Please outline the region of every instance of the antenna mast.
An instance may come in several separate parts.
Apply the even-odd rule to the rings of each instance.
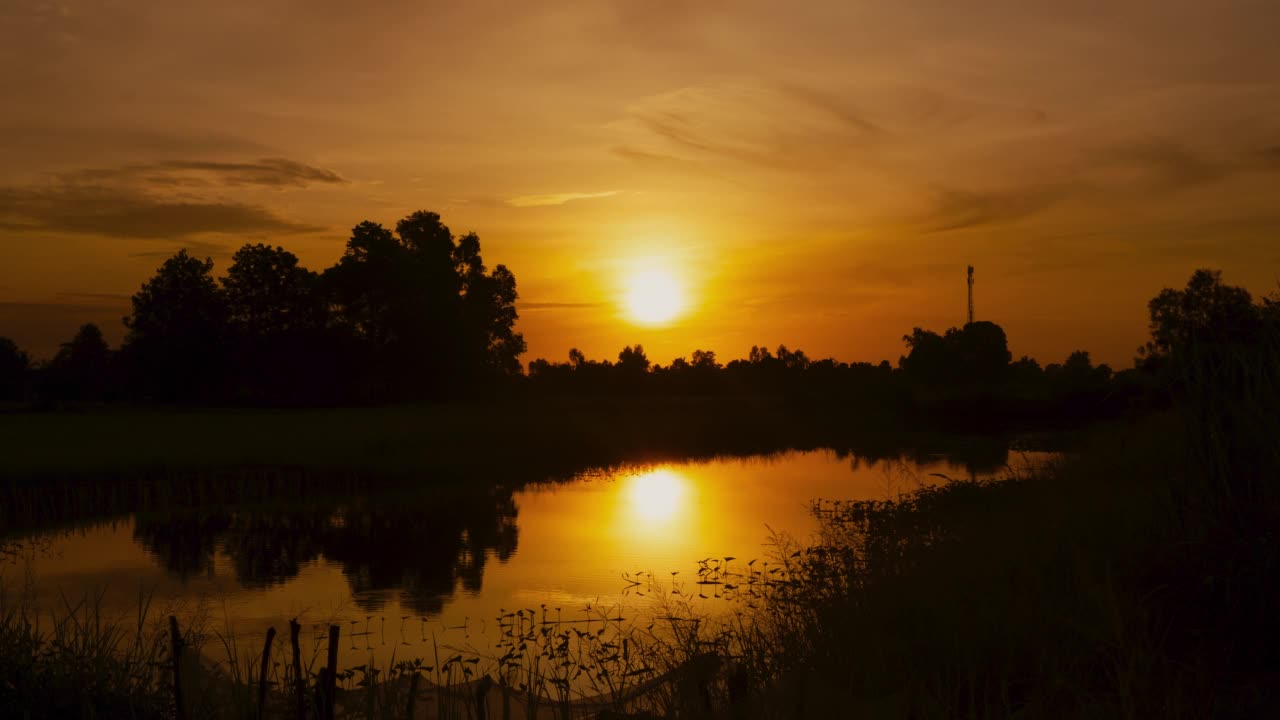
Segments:
[[[973,297],[974,275],[974,267],[970,264],[967,269],[968,287],[968,323],[971,324],[974,322],[974,301]]]

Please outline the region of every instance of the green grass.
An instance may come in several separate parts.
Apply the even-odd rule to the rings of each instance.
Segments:
[[[307,410],[159,409],[90,408],[79,412],[0,414],[0,475],[27,477],[46,475],[97,475],[206,471],[252,468],[286,468],[320,472],[356,472],[368,475],[430,475],[467,477],[519,470],[547,473],[642,459],[740,452],[768,452],[794,447],[841,446],[865,434],[868,427],[895,427],[880,417],[858,417],[852,409],[793,408],[781,399],[672,399],[608,398],[599,400],[494,403]]]

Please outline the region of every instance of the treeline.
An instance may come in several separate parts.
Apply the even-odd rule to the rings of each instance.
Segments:
[[[192,257],[184,250],[167,259],[132,299],[132,313],[124,319],[128,334],[117,352],[109,349],[98,326],[86,325],[47,363],[37,366],[11,341],[0,338],[0,400],[43,403],[120,401],[173,403],[290,405],[371,402],[447,397],[521,372],[519,357],[526,345],[515,328],[517,289],[514,275],[502,264],[488,270],[483,262],[479,238],[473,232],[456,238],[435,213],[421,211],[403,218],[392,231],[367,220],[356,226],[338,263],[318,274],[301,266],[296,256],[282,248],[259,244],[245,245],[234,256],[225,276],[215,279],[212,260]]]
[[[774,351],[754,345],[746,358],[722,364],[714,352],[698,350],[665,366],[652,363],[640,345],[623,348],[615,362],[590,360],[575,348],[564,364],[538,359],[529,364],[529,384],[535,391],[551,394],[779,395],[795,401],[923,414],[965,424],[1022,420],[1072,422],[1115,416],[1132,409],[1166,405],[1170,400],[1171,378],[1183,374],[1187,348],[1231,347],[1238,362],[1247,365],[1280,324],[1280,300],[1268,298],[1255,302],[1246,289],[1225,285],[1218,271],[1197,270],[1183,290],[1166,289],[1148,303],[1151,338],[1139,351],[1133,367],[1117,371],[1105,364],[1094,364],[1087,351],[1074,351],[1060,363],[1041,364],[1028,356],[1013,360],[1003,328],[985,320],[938,333],[917,328],[903,338],[907,352],[896,363],[846,363],[831,359],[812,359],[804,352],[781,345]]]
[[[1117,371],[1077,350],[1062,361],[1043,366],[1028,356],[1013,360],[1003,328],[985,320],[940,333],[917,328],[903,338],[906,352],[895,364],[813,359],[799,349],[752,347],[747,357],[722,363],[714,351],[697,350],[664,366],[650,361],[641,345],[624,347],[615,361],[590,359],[574,348],[565,363],[536,359],[522,372],[523,337],[515,331],[517,290],[514,275],[502,265],[486,269],[475,233],[455,237],[435,213],[417,212],[400,221],[393,232],[369,221],[355,227],[339,262],[319,274],[306,269],[285,249],[258,244],[241,247],[223,278],[214,279],[212,262],[180,252],[167,260],[133,298],[124,346],[112,352],[97,326],[85,325],[49,362],[35,366],[11,341],[0,338],[0,401],[52,406],[66,403],[119,401],[190,404],[287,405],[374,403],[498,395],[534,396],[770,396],[796,402],[907,415],[918,413],[959,423],[1014,420],[1075,421],[1116,415],[1132,408],[1167,403],[1171,376],[1189,347],[1258,347],[1278,323],[1280,299],[1254,301],[1246,289],[1225,285],[1217,271],[1196,270],[1184,290],[1166,289],[1149,302],[1150,340],[1140,349],[1133,367]]]
[[[991,322],[977,322],[939,334],[917,328],[904,339],[908,350],[895,367],[887,361],[846,363],[829,358],[812,360],[803,350],[752,346],[747,358],[720,363],[714,352],[698,350],[665,366],[650,362],[640,344],[622,349],[616,362],[589,360],[578,350],[570,350],[568,363],[555,363],[540,359],[529,363],[529,386],[535,392],[557,395],[644,394],[710,396],[773,395],[801,404],[835,404],[900,412],[944,412],[952,419],[1088,419],[1118,414],[1157,389],[1157,379],[1139,368],[1116,373],[1106,364],[1094,365],[1087,351],[1074,352],[1063,362],[1043,366],[1027,356],[1012,362],[1003,329]]]

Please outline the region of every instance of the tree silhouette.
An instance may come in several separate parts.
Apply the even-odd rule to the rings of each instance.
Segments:
[[[711,371],[718,370],[722,367],[717,360],[715,351],[704,351],[699,349],[692,351],[690,365],[693,369],[700,371]]]
[[[949,385],[959,387],[992,384],[1007,375],[1012,356],[1008,349],[1006,335],[1000,326],[992,322],[980,321],[966,324],[963,329],[949,328],[943,336],[917,327],[902,339],[909,349],[908,354],[899,360],[899,366],[911,381],[924,386]]]
[[[325,342],[327,311],[317,275],[300,266],[297,257],[282,248],[258,244],[244,246],[235,254],[222,285],[227,308],[227,329],[235,391],[241,400],[303,402],[315,399],[323,382],[321,370],[331,367],[335,355]]]
[[[499,375],[519,373],[518,357],[526,348],[522,337],[515,332],[517,291],[514,275],[501,264],[488,274],[481,256],[479,237],[472,233],[456,239],[435,212],[418,211],[398,222],[395,234],[369,221],[355,227],[343,258],[323,275],[338,323],[363,345],[371,363],[366,371],[415,396],[434,396],[461,384],[472,384]]]
[[[142,396],[161,401],[208,399],[218,397],[224,368],[224,345],[227,311],[223,294],[212,276],[213,260],[193,258],[183,249],[163,263],[152,278],[132,298],[133,313],[124,320],[128,331],[122,351],[132,384]]]
[[[316,275],[300,266],[297,257],[283,248],[258,244],[244,246],[232,257],[232,263],[222,284],[226,304],[229,328],[236,337],[259,341],[265,338],[321,328],[325,323],[325,310]]]
[[[1166,288],[1148,303],[1151,339],[1139,352],[1139,363],[1159,364],[1196,346],[1235,343],[1249,344],[1255,342],[1263,329],[1265,313],[1271,305],[1269,299],[1260,307],[1255,305],[1247,289],[1223,284],[1220,271],[1197,269],[1183,290]]]
[[[909,353],[899,359],[899,366],[905,374],[915,382],[928,385],[940,384],[948,380],[952,372],[950,352],[946,340],[935,332],[916,327],[911,334],[902,336]]]
[[[0,401],[13,402],[24,399],[30,366],[30,360],[27,354],[18,347],[14,341],[5,337],[0,337]]]
[[[649,370],[651,364],[642,346],[638,345],[624,347],[619,353],[616,367],[620,372],[630,376],[641,375]]]
[[[990,383],[999,380],[1006,372],[1008,365],[1012,359],[1004,330],[997,324],[986,320],[966,324],[960,331],[948,331],[947,338],[953,346],[953,352],[963,380],[972,383]]]
[[[93,323],[82,326],[71,340],[61,345],[58,352],[45,370],[44,392],[49,399],[65,400],[95,401],[104,399],[108,389],[111,354],[100,329]]]

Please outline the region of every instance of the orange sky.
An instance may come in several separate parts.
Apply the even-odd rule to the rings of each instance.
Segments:
[[[607,0],[533,3],[288,0],[230,3],[207,0],[7,0],[0,11],[0,332],[44,357],[82,321],[96,320],[117,340],[128,297],[165,256],[184,246],[225,266],[230,252],[247,241],[281,243],[318,271],[338,258],[349,228],[366,218],[390,225],[413,209],[436,209],[455,232],[478,231],[488,264],[506,263],[518,277],[528,356],[563,359],[572,345],[597,358],[639,341],[662,363],[699,347],[737,358],[755,343],[787,344],[845,360],[896,359],[912,326],[941,329],[964,321],[964,265],[977,265],[977,315],[1005,326],[1014,352],[1059,361],[1074,348],[1126,367],[1145,334],[1145,301],[1163,287],[1182,284],[1196,266],[1212,266],[1259,294],[1276,290],[1280,263],[1280,5],[1270,0],[1124,2],[922,1]],[[691,311],[667,327],[636,327],[618,305],[629,271],[644,264],[669,267],[686,282]]]

